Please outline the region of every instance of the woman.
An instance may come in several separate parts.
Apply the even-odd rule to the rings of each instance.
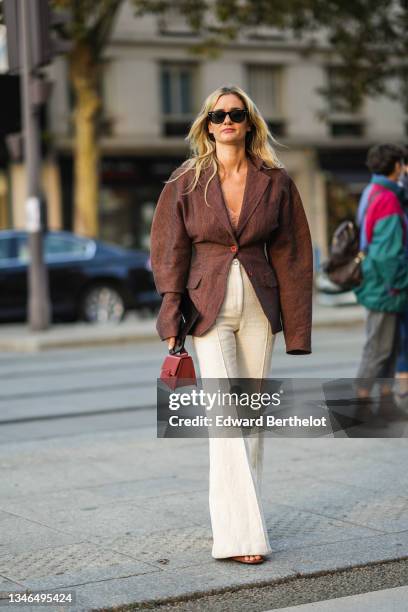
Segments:
[[[277,158],[271,144],[274,140],[256,106],[240,87],[219,87],[207,97],[188,134],[193,156],[174,171],[161,193],[153,218],[151,234],[151,260],[156,286],[163,299],[156,326],[162,340],[167,340],[169,349],[175,346],[181,318],[181,300],[185,290],[199,313],[199,317],[190,330],[202,379],[261,378],[268,377],[275,335],[283,329],[287,354],[311,354],[312,249],[309,228],[297,188]],[[231,558],[242,563],[261,563],[271,550],[260,500],[260,488],[263,452],[263,438],[260,433],[250,439],[209,437],[209,501],[213,538],[212,557]]]

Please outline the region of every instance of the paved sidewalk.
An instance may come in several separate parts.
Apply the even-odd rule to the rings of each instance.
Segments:
[[[49,349],[88,346],[108,345],[130,343],[150,340],[157,341],[157,332],[155,326],[155,318],[139,319],[131,312],[124,321],[119,324],[110,324],[96,325],[83,323],[57,324],[42,332],[32,332],[26,323],[12,324],[0,324],[0,351],[35,352]],[[364,309],[358,305],[333,307],[315,304],[313,311],[313,324],[315,328],[344,326],[360,324],[364,321]]]
[[[266,520],[273,553],[263,565],[249,567],[226,560],[214,560],[211,556],[211,535],[208,505],[208,440],[156,439],[152,425],[140,433],[123,430],[3,444],[0,448],[0,523],[2,536],[0,546],[0,591],[27,588],[41,590],[73,588],[78,603],[69,610],[82,611],[136,602],[157,601],[247,585],[269,584],[299,576],[306,576],[393,559],[408,558],[408,447],[405,439],[266,439],[263,495]],[[17,606],[4,606],[4,610],[16,610]]]

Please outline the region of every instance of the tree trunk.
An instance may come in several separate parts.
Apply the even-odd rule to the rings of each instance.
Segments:
[[[99,161],[100,155],[97,136],[96,118],[101,104],[97,88],[98,65],[93,56],[90,48],[86,44],[77,44],[70,55],[70,78],[75,95],[74,117],[75,133],[74,158],[74,232],[94,238],[98,236]]]

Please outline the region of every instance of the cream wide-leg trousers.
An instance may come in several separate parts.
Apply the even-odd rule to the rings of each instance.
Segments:
[[[272,552],[269,541],[262,508],[260,493],[263,462],[263,432],[259,430],[248,438],[243,436],[227,438],[209,437],[209,505],[213,536],[212,557],[217,558],[245,555],[265,555]],[[244,268],[238,259],[234,258],[229,271],[225,298],[214,325],[201,337],[191,337],[197,357],[201,378],[266,378],[269,374],[275,336]]]

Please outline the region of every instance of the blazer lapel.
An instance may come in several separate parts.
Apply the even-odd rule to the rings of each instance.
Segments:
[[[218,173],[217,171],[214,176],[210,181],[208,185],[206,196],[207,201],[215,215],[234,240],[235,238],[233,230],[225,203]],[[205,192],[205,187],[213,171],[210,167],[202,172],[200,179],[202,186],[203,196]]]
[[[248,167],[243,199],[238,225],[235,233],[232,226],[224,198],[218,171],[210,182],[207,189],[207,200],[219,220],[231,236],[234,239],[239,236],[259,203],[264,192],[271,179],[267,175],[260,171],[263,161],[259,156],[253,160],[248,156]],[[200,182],[202,186],[203,193],[207,182],[212,173],[212,169],[206,169],[202,174]]]
[[[248,169],[243,203],[236,232],[238,238],[257,207],[261,200],[261,198],[271,180],[269,176],[260,171],[263,161],[260,157],[254,160],[248,159]]]

